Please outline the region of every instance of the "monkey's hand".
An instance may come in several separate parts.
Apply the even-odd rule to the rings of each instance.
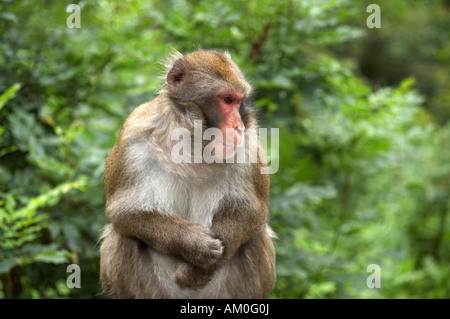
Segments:
[[[184,233],[180,247],[181,249],[179,253],[182,258],[188,262],[204,268],[214,264],[221,258],[224,248],[222,241],[218,239],[214,238],[214,233],[208,229],[200,225],[192,224],[190,228],[189,226]]]
[[[214,267],[207,269],[184,262],[181,262],[176,265],[175,270],[173,274],[173,278],[175,282],[180,288],[186,289],[191,289],[195,290],[200,288],[204,286],[210,282],[214,275]]]

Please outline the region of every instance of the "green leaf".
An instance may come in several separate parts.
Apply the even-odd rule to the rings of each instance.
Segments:
[[[10,87],[10,88],[0,95],[0,110],[5,106],[8,101],[15,97],[15,96],[17,92],[21,87],[21,83],[15,83],[15,84]]]
[[[64,250],[55,251],[53,250],[43,250],[38,254],[33,257],[33,261],[47,263],[58,264],[67,263],[70,259],[71,255],[68,251]]]
[[[65,223],[62,227],[62,230],[66,243],[70,250],[75,251],[79,251],[81,250],[80,241],[81,243],[81,238],[79,230],[74,226],[75,225]]]
[[[11,257],[0,262],[0,274],[7,273],[14,267],[20,264],[20,259],[15,257]]]

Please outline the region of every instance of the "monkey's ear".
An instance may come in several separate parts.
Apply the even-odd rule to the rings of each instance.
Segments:
[[[176,60],[167,75],[167,83],[170,85],[174,86],[178,86],[182,84],[186,73],[186,61],[183,59],[185,58],[181,58]]]

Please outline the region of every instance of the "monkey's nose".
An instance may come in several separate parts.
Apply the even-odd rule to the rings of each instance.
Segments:
[[[243,141],[243,136],[245,128],[245,127],[243,124],[235,128],[235,136],[234,141],[235,145],[241,145]]]
[[[244,137],[244,132],[245,128],[244,124],[240,123],[240,125],[236,126],[236,128],[234,130],[234,145],[241,145],[243,140],[244,140],[243,135]]]

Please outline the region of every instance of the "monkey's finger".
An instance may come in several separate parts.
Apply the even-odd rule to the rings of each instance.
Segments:
[[[214,251],[222,252],[224,248],[223,242],[221,240],[217,239],[215,239],[215,240],[211,242],[210,248],[213,252]]]
[[[213,277],[214,271],[206,271],[199,267],[186,263],[179,263],[176,267],[173,276],[174,282],[181,288],[186,289],[186,288],[195,290],[200,288],[204,286],[211,281],[212,277]]]
[[[212,237],[212,238],[216,238],[216,235],[215,234],[211,229],[207,228],[204,230],[204,233]]]

